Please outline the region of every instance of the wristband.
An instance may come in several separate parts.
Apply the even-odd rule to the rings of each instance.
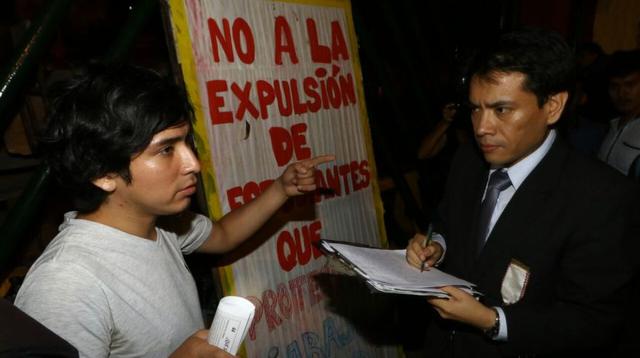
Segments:
[[[483,332],[487,338],[493,339],[498,336],[500,329],[500,316],[496,308],[495,307],[491,307],[491,308],[495,313],[496,317],[493,326],[488,329],[483,331]]]

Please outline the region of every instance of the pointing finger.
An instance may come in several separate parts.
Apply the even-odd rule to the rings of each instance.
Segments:
[[[306,174],[309,168],[307,166],[302,163],[296,163],[295,165],[294,163],[294,168],[297,174]]]
[[[321,155],[307,160],[303,162],[305,166],[312,167],[316,166],[316,165],[325,163],[336,160],[335,159],[335,155]]]

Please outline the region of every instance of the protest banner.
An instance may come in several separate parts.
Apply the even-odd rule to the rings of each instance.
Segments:
[[[224,294],[244,296],[256,305],[255,317],[246,339],[244,355],[252,357],[288,356],[353,357],[396,356],[397,347],[377,346],[362,338],[344,318],[328,310],[325,296],[314,278],[327,270],[325,258],[313,244],[322,238],[347,241],[376,246],[386,246],[380,199],[364,99],[354,27],[349,0],[266,1],[260,0],[168,0],[168,12],[180,70],[196,113],[195,133],[209,213],[215,219],[253,199],[291,163],[324,154],[335,154],[336,161],[318,166],[315,173],[322,190],[290,201],[260,234],[265,237],[252,239],[249,248],[240,248],[237,260],[220,269]]]

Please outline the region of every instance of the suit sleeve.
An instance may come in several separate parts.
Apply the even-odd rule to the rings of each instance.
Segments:
[[[551,273],[555,279],[549,288],[552,294],[548,301],[504,306],[509,333],[508,342],[501,347],[506,354],[515,354],[525,352],[556,352],[611,345],[620,334],[625,311],[629,303],[630,283],[636,271],[634,255],[638,252],[636,242],[640,235],[640,198],[637,190],[622,190],[613,183],[607,188],[592,188],[599,193],[583,193],[572,198],[576,205],[569,206],[575,211],[571,216],[573,222],[561,223],[574,228],[570,230],[557,258],[557,272]],[[564,230],[558,227],[553,230]]]

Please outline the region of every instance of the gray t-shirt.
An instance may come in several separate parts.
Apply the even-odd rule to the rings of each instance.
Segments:
[[[183,254],[191,253],[206,240],[212,229],[212,221],[201,215],[195,215],[181,235],[157,227],[157,241],[147,240],[95,222],[75,218],[76,212],[66,213],[60,232],[48,246],[29,271],[15,301],[18,307],[72,344],[85,357],[167,357],[187,338],[204,325],[195,283],[184,261]]]
[[[633,162],[640,154],[640,118],[635,118],[626,123],[623,127],[619,127],[620,118],[616,118],[610,122],[610,128],[602,144],[598,155],[599,159],[605,162],[625,175],[628,175],[630,169]]]

